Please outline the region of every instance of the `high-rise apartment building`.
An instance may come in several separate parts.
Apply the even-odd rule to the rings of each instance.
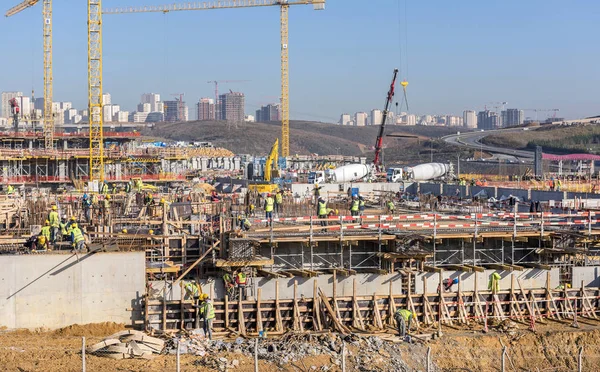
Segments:
[[[463,126],[467,128],[477,128],[477,115],[475,111],[469,110],[465,110],[463,113]]]
[[[245,116],[245,97],[243,93],[239,92],[230,92],[219,96],[220,119],[230,122],[239,123],[243,123]]]
[[[500,122],[500,118],[497,113],[488,110],[478,112],[477,123],[477,128],[485,130],[494,129],[498,128]]]
[[[212,121],[216,120],[216,107],[213,99],[209,98],[201,98],[197,105],[197,117],[199,121]]]
[[[350,114],[349,114],[343,113],[345,114],[341,114],[339,122],[340,125],[350,125],[351,121],[352,121],[351,118]]]
[[[179,122],[188,120],[188,108],[185,103],[178,100],[172,101],[164,101],[164,120],[168,122]]]
[[[111,98],[111,94],[107,93],[104,93],[102,96],[102,104],[105,105],[111,105],[112,103]]]
[[[381,125],[383,114],[382,116],[382,111],[378,109],[373,109],[371,112],[371,119],[370,121],[371,125]]]
[[[278,121],[282,120],[281,119],[281,113],[279,104],[273,103],[274,104],[269,104],[260,108],[260,109],[256,111],[256,122]]]
[[[506,109],[508,110],[502,112],[502,116],[504,120],[503,122],[503,126],[514,126],[523,124],[524,120],[524,112],[523,110],[515,109]]]
[[[11,99],[23,96],[23,92],[3,92],[1,95],[1,107],[0,117],[8,118],[11,117],[11,107],[9,103]]]
[[[152,93],[146,93],[141,96],[141,99],[140,103],[143,104],[149,104],[150,106],[149,111],[143,111],[144,112],[164,112],[164,106],[160,100],[160,94]],[[138,109],[138,111],[141,111],[141,110]]]
[[[355,121],[355,126],[366,126],[368,117],[367,113],[363,112],[359,112],[355,113],[355,118],[354,123]]]
[[[137,105],[137,111],[140,112],[148,113],[153,112],[151,103],[145,103],[143,102]]]

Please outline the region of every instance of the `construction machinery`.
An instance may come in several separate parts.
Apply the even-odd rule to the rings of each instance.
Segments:
[[[278,185],[273,183],[275,177],[279,176],[279,141],[280,140],[276,139],[266,160],[263,172],[263,182],[254,183],[249,185],[248,188],[253,191],[256,191],[260,193],[271,192],[278,190]]]
[[[54,118],[52,110],[53,106],[53,75],[52,58],[53,54],[52,49],[52,0],[42,0],[43,26],[43,53],[44,85],[44,104],[43,131],[45,148],[49,149],[53,148],[55,127]],[[41,0],[25,0],[7,11],[5,16],[9,17],[19,13],[24,10],[37,4]]]
[[[10,99],[9,102],[11,110],[11,113],[13,117],[13,124],[16,132],[17,131],[18,131],[19,122],[20,108],[18,101],[16,97]]]
[[[324,10],[326,0],[237,0],[233,1],[213,1],[195,2],[157,6],[149,6],[123,7],[103,10],[102,14],[150,13],[149,12],[167,13],[177,11],[206,10],[239,8],[280,6],[281,65],[281,114],[282,118],[281,155],[286,158],[290,155],[289,132],[289,92],[288,19],[289,7],[293,5],[313,5],[314,10]],[[93,3],[99,4],[100,0],[88,0],[88,4]],[[101,64],[101,48],[100,51],[100,66]]]
[[[385,107],[383,112],[381,126],[380,126],[375,146],[375,154],[373,162],[373,167],[372,172],[378,172],[383,165],[380,159],[383,145],[382,144],[383,137],[390,106],[393,100],[395,92],[395,88],[396,80],[398,73],[398,69],[394,69],[392,81],[386,99]]]
[[[218,104],[219,100],[219,83],[237,83],[248,82],[251,80],[215,80],[213,81],[209,81],[206,83],[213,84],[214,82],[215,88],[215,104]]]

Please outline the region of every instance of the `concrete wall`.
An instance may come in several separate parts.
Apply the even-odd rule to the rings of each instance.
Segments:
[[[525,288],[545,288],[547,271],[538,269],[526,269],[522,271],[516,271],[486,270],[481,273],[467,273],[459,271],[444,271],[441,279],[452,278],[459,278],[461,285],[461,290],[468,291],[473,291],[475,287],[475,277],[477,274],[477,289],[483,291],[488,290],[488,285],[489,277],[492,273],[497,272],[501,275],[501,279],[499,284],[500,290],[510,289],[511,283],[511,274],[514,274],[515,280],[515,289],[519,288],[517,279],[519,279]],[[439,274],[435,273],[419,273],[415,280],[415,293],[423,293],[426,281],[427,293],[433,293],[437,291],[437,287],[439,283]],[[554,288],[559,285],[560,278],[558,268],[554,268],[550,270],[550,287]],[[452,290],[457,291],[456,285]]]
[[[572,267],[572,280],[571,284],[573,288],[580,288],[582,281],[585,287],[600,287],[600,267]]]
[[[145,252],[129,252],[127,253],[100,253],[79,255],[79,261],[75,256],[52,254],[44,255],[0,256],[0,325],[10,329],[19,328],[58,328],[74,324],[82,324],[102,322],[113,322],[130,324],[140,316],[139,312],[131,312],[128,308],[141,309],[139,303],[145,291]]]

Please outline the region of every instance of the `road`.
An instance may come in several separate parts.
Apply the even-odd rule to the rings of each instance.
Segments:
[[[515,133],[515,135],[523,131],[523,128],[512,128],[508,129],[490,130],[483,132],[481,131],[456,134],[443,137],[444,141],[452,145],[465,147],[477,150],[482,150],[494,154],[494,158],[515,161],[532,162],[534,157],[534,152],[528,151],[518,150],[487,145],[480,142],[481,139],[491,134],[498,133]]]

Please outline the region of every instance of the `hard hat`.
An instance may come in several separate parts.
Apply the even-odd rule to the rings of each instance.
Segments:
[[[148,231],[148,234],[153,235],[154,233],[154,229],[153,231],[152,229]]]
[[[240,215],[238,215],[238,220],[242,220],[242,216]]]
[[[203,301],[204,300],[208,299],[208,297],[209,297],[207,293],[202,293],[200,297]]]
[[[77,223],[74,223],[70,226],[73,228],[78,228],[78,227]]]
[[[160,201],[160,203],[165,203],[165,199],[163,198],[161,198]]]
[[[69,219],[72,221],[76,221],[76,217],[74,216],[73,216]]]
[[[352,195],[353,200],[354,199],[357,199],[357,195]]]
[[[106,195],[106,199],[111,199],[111,196],[110,195]]]
[[[87,199],[88,197],[88,195],[87,194],[83,194],[83,199]]]
[[[127,233],[127,229],[122,229],[122,233]]]
[[[45,224],[44,222],[45,225],[49,225],[50,221],[49,223],[49,220],[45,220]]]
[[[52,205],[51,209],[53,210],[57,210],[57,206],[56,205]]]

